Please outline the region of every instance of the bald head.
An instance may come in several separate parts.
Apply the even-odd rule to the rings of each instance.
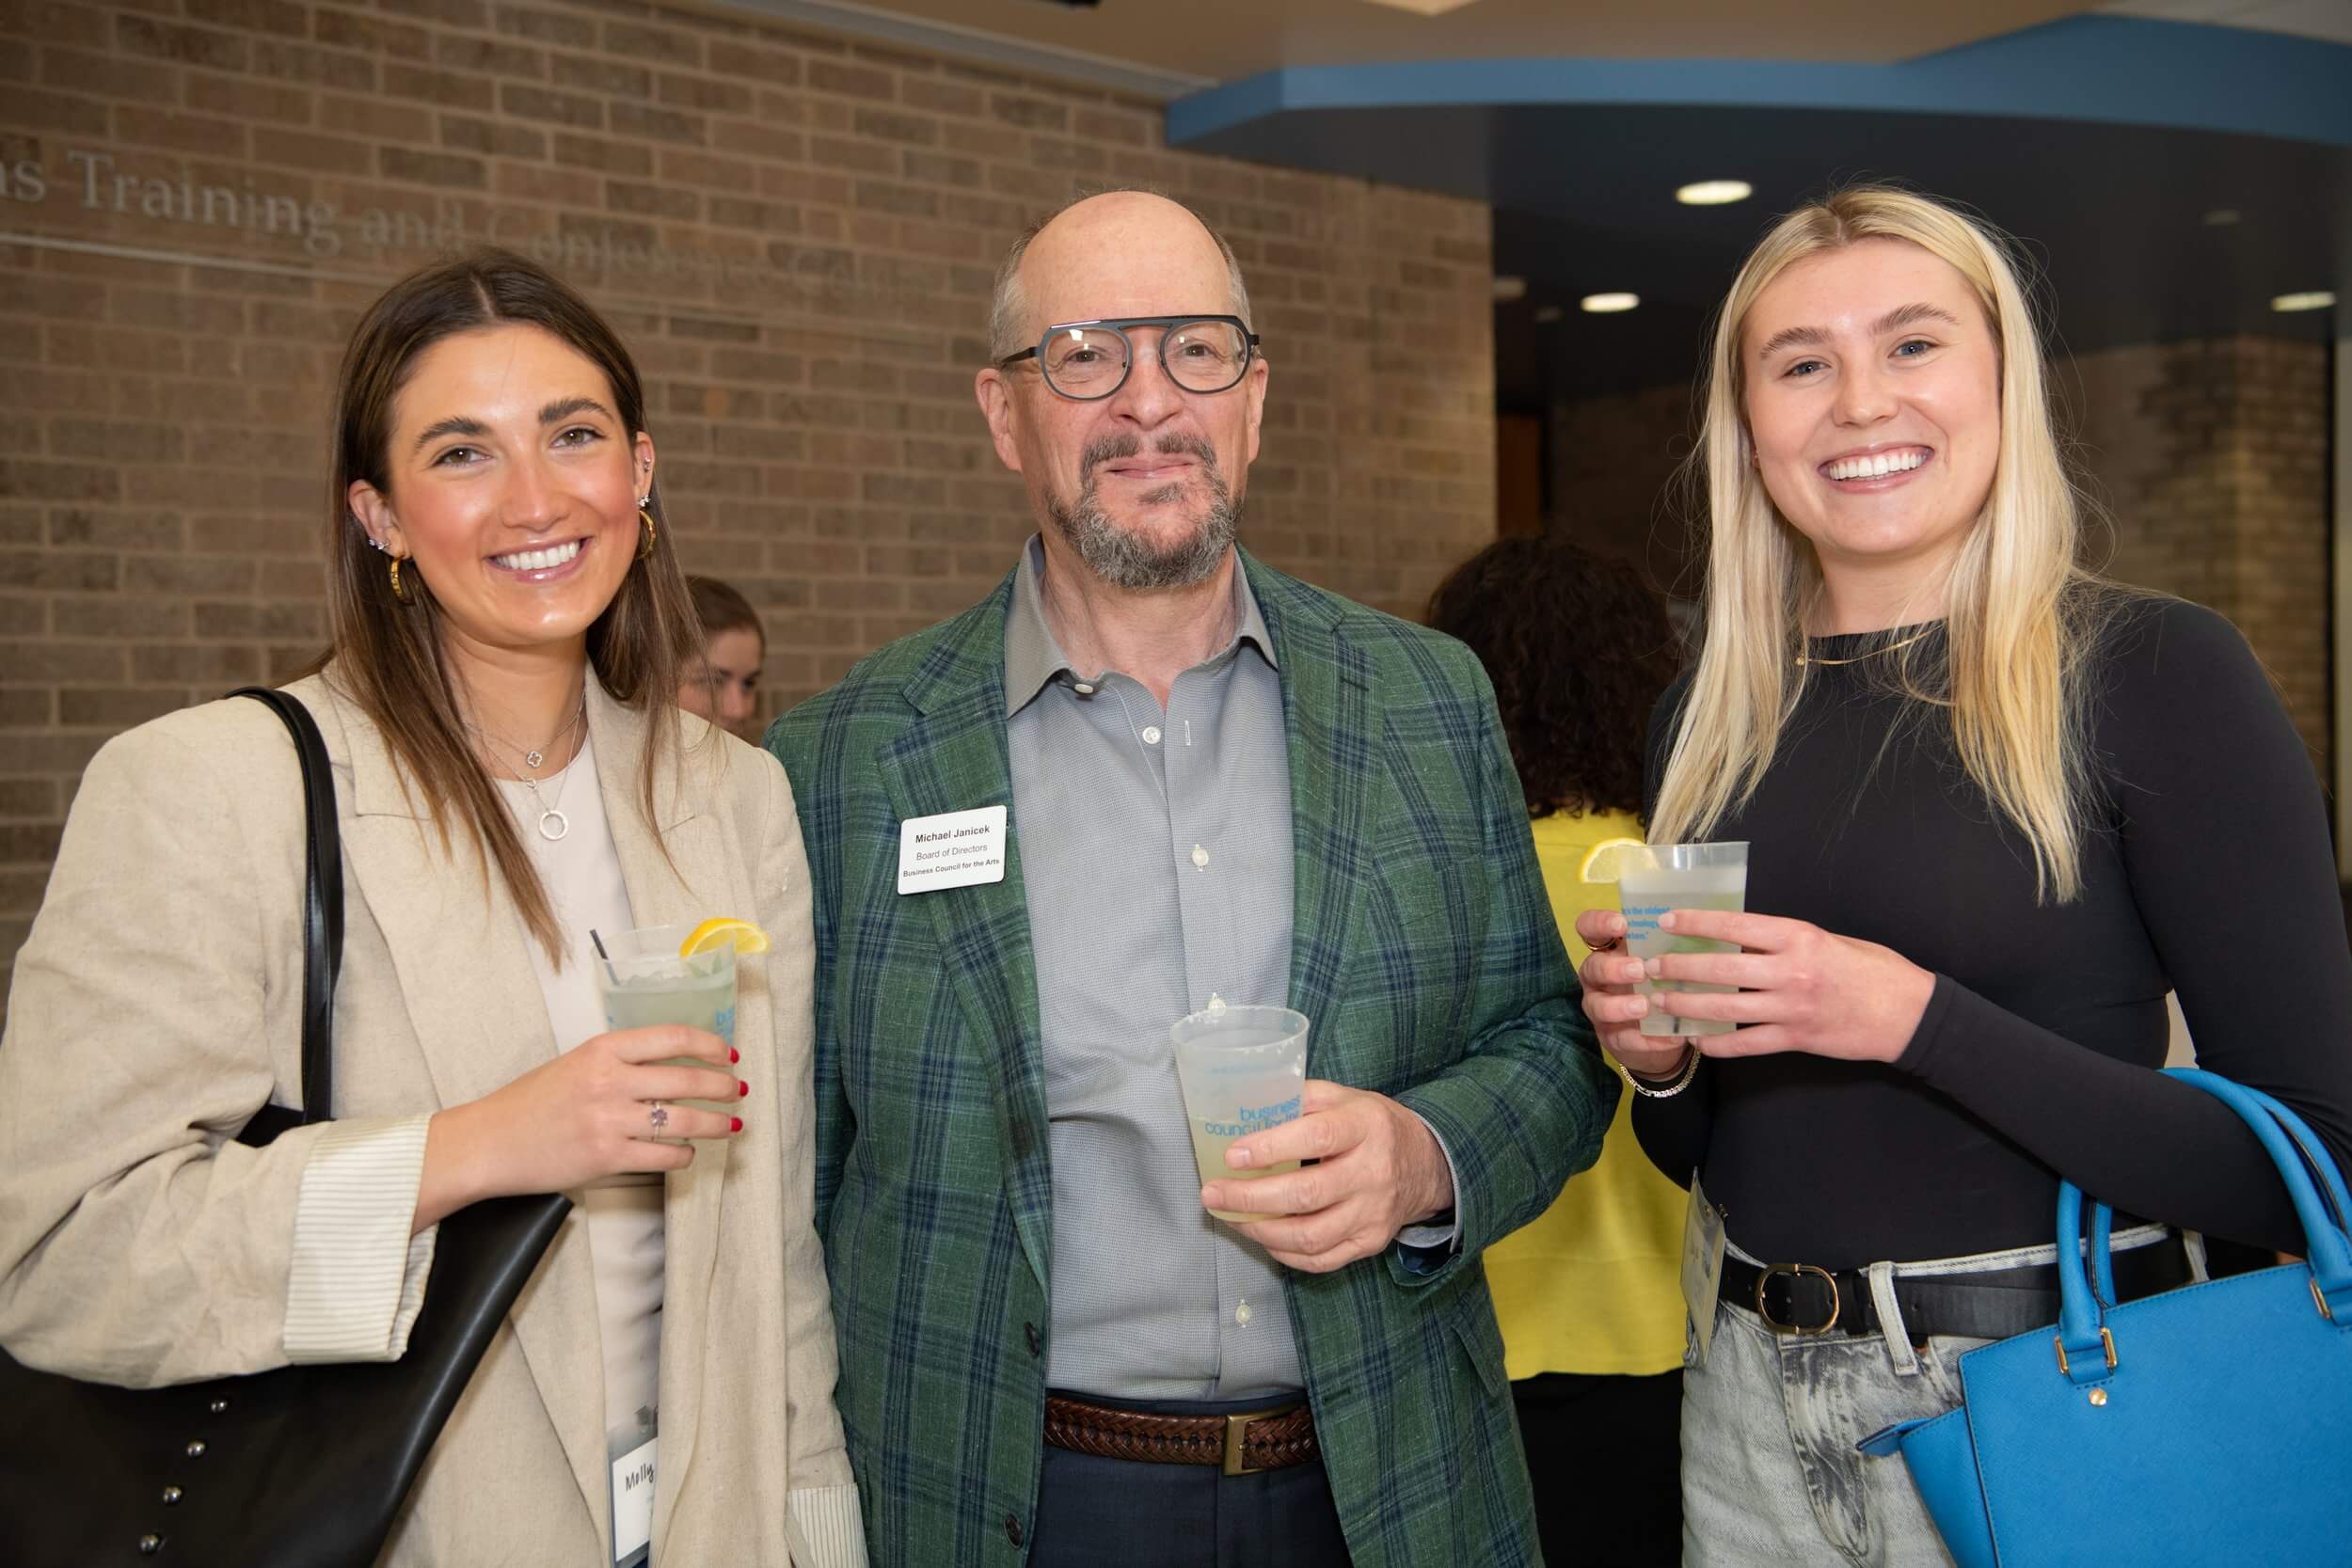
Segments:
[[[1038,224],[1013,244],[997,274],[991,312],[991,356],[999,360],[1034,345],[1047,325],[1062,322],[1174,313],[1234,314],[1250,323],[1250,310],[1238,262],[1228,244],[1187,207],[1152,192],[1124,188],[1076,199]],[[1136,309],[1136,300],[1180,297],[1185,302],[1168,309]]]

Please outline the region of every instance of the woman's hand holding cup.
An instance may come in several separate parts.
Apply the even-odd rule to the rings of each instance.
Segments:
[[[1585,910],[1575,921],[1576,933],[1592,950],[1580,969],[1583,1007],[1604,1049],[1631,1073],[1646,1079],[1671,1079],[1685,1064],[1688,1041],[1679,1037],[1643,1035],[1639,1021],[1651,1009],[1651,999],[1634,989],[1645,976],[1644,961],[1630,956],[1624,940],[1629,929],[1624,915],[1615,910]]]
[[[568,1190],[614,1174],[680,1169],[692,1162],[694,1151],[687,1140],[730,1136],[743,1128],[741,1117],[678,1103],[683,1099],[730,1102],[749,1092],[732,1070],[737,1053],[716,1035],[683,1026],[659,1025],[602,1033],[478,1100],[433,1115],[414,1226],[419,1230],[470,1202],[492,1196]],[[691,1058],[707,1066],[675,1065],[673,1058]]]

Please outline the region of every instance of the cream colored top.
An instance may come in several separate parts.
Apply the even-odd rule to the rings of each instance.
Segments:
[[[615,846],[604,814],[594,746],[584,743],[565,769],[531,786],[517,781],[498,781],[552,908],[564,943],[564,966],[557,970],[535,940],[526,943],[544,997],[556,1050],[567,1053],[605,1031],[606,1022],[592,967],[597,962],[590,932],[623,932],[635,925]],[[664,1253],[661,1178],[651,1172],[611,1177],[570,1194],[587,1218],[601,1340],[606,1439],[653,1426],[650,1414],[657,1408]],[[559,809],[569,825],[561,839],[548,839],[537,828],[544,808]]]

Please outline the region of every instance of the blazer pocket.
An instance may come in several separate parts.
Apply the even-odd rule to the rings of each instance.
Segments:
[[[1489,1398],[1502,1399],[1508,1395],[1503,1344],[1489,1293],[1481,1284],[1462,1289],[1445,1309],[1449,1326]]]

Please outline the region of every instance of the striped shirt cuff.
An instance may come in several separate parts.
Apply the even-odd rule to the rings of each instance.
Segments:
[[[795,1554],[792,1568],[866,1568],[867,1558],[856,1487],[852,1482],[825,1487],[791,1489],[787,1494],[790,1517],[810,1555],[804,1560]]]
[[[422,1301],[438,1227],[410,1235],[421,1183],[429,1114],[394,1119],[375,1118],[328,1123],[312,1146],[298,1192],[285,1318],[284,1346],[290,1363],[399,1360]]]

